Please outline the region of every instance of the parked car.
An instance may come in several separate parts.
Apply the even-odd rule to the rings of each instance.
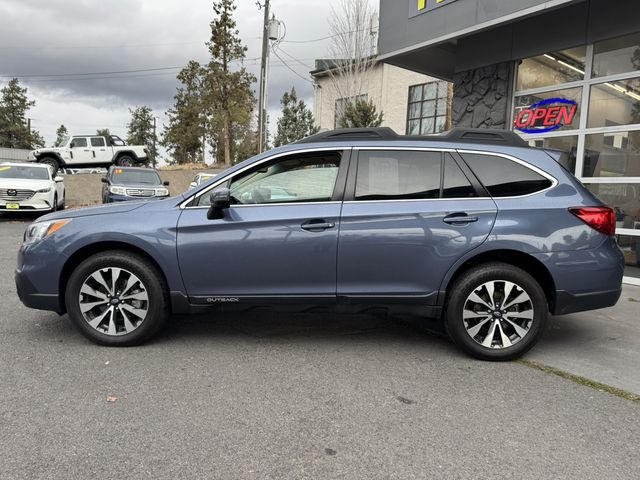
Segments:
[[[216,176],[216,174],[206,173],[199,173],[197,174],[196,174],[192,182],[190,183],[189,188],[192,189],[197,187],[208,181]]]
[[[141,200],[160,199],[169,197],[169,190],[165,187],[169,186],[169,182],[161,180],[160,176],[156,170],[148,168],[124,167],[111,167],[106,176],[102,178],[103,185],[102,192],[102,199],[103,203],[109,203],[136,200]]]
[[[51,170],[48,166],[29,163],[8,162],[0,164],[0,211],[4,212],[23,211],[54,211],[65,208],[65,186],[61,177],[54,177]]]
[[[559,315],[613,306],[620,298],[624,261],[614,237],[615,214],[542,149],[531,148],[512,132],[455,130],[443,136],[401,137],[386,129],[328,131],[260,155],[230,168],[215,180],[177,197],[161,201],[110,206],[47,216],[28,226],[18,259],[16,282],[21,301],[29,307],[66,313],[81,332],[96,343],[115,346],[140,344],[160,330],[170,314],[267,308],[305,311],[322,309],[352,312],[384,311],[410,313],[441,319],[454,342],[469,354],[482,359],[501,360],[516,358],[531,348],[541,336],[549,313]]]
[[[71,169],[86,168],[108,167],[112,165],[129,166],[144,164],[148,161],[148,148],[142,145],[138,146],[127,145],[121,138],[115,135],[106,136],[92,135],[88,136],[82,135],[80,136],[68,136],[64,138],[59,147],[47,148],[40,148],[29,153],[30,160],[51,166],[56,173],[59,168]]]

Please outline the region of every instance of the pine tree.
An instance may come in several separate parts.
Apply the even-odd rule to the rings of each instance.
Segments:
[[[255,100],[251,86],[255,79],[243,66],[236,70],[232,70],[235,63],[244,59],[246,54],[246,48],[241,42],[233,15],[236,8],[234,0],[214,0],[213,7],[216,18],[211,23],[211,38],[208,44],[211,59],[206,67],[203,100],[209,133],[209,142],[217,159],[227,165],[231,165],[237,160],[236,155],[237,143],[243,140],[236,137],[237,131],[246,130],[250,124]]]
[[[277,126],[277,131],[274,143],[276,147],[289,144],[295,142],[312,134],[317,133],[318,129],[315,124],[312,112],[307,107],[303,100],[298,100],[295,88],[291,88],[291,92],[285,92],[281,100],[282,110],[282,116],[278,119]]]
[[[62,146],[64,140],[68,135],[69,134],[67,129],[65,125],[61,124],[59,128],[56,131],[56,139],[53,146],[58,147]]]
[[[104,128],[102,129],[97,129],[96,131],[96,135],[99,136],[109,137],[111,135],[110,130],[109,128]]]
[[[147,106],[139,106],[134,109],[128,109],[131,115],[131,119],[127,126],[127,143],[131,145],[145,145],[148,149],[150,158],[155,167],[157,155],[154,145],[157,141],[153,126],[154,121],[152,109]]]
[[[369,100],[358,99],[354,102],[351,102],[346,106],[344,114],[340,122],[340,128],[360,128],[379,127],[383,121],[383,112],[378,113],[375,104]]]
[[[204,72],[203,68],[197,61],[190,61],[186,67],[179,73],[177,78],[181,83],[174,98],[175,102],[173,107],[167,111],[168,123],[164,128],[161,144],[166,148],[173,157],[173,163],[183,164],[188,163],[196,163],[201,160],[203,147],[202,140],[205,130],[206,117],[203,110],[202,93],[202,87]]]
[[[27,113],[35,105],[35,101],[28,98],[27,93],[27,88],[21,87],[17,78],[13,78],[5,87],[0,90],[0,147],[26,149],[32,149],[44,146],[44,140],[38,132],[33,130],[30,131],[27,119]]]

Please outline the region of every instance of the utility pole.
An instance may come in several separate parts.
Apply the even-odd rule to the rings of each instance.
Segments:
[[[28,127],[28,140],[31,148],[33,147],[32,142],[32,137],[31,122],[31,118],[29,118],[27,119]]]
[[[153,118],[153,158],[152,162],[153,168],[157,168],[157,161],[156,157],[157,157],[156,143],[157,139],[156,132],[156,122],[157,118],[155,115]]]
[[[264,8],[264,19],[262,39],[262,52],[260,76],[259,106],[258,121],[258,153],[262,153],[265,149],[267,126],[267,88],[268,76],[269,54],[269,37],[270,15],[270,0],[264,0],[264,5],[258,4]]]

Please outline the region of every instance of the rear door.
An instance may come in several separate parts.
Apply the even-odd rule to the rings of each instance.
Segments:
[[[104,137],[91,137],[90,142],[92,157],[92,161],[96,163],[108,163],[112,161],[112,156],[111,149],[107,147],[106,142]]]
[[[346,297],[355,303],[395,299],[407,303],[431,304],[435,302],[441,281],[451,266],[461,257],[484,242],[493,227],[497,211],[496,205],[484,192],[464,163],[458,160],[453,152],[411,149],[398,150],[362,149],[353,155],[358,161],[352,161],[341,218],[338,253],[338,297]]]

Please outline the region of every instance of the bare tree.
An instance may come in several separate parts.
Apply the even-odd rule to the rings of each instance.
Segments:
[[[329,49],[333,64],[328,64],[328,73],[330,77],[338,99],[342,100],[340,104],[343,111],[350,104],[366,93],[368,74],[375,65],[376,41],[378,26],[378,20],[377,11],[371,7],[369,0],[340,0],[337,7],[332,7],[329,23],[332,39]]]

